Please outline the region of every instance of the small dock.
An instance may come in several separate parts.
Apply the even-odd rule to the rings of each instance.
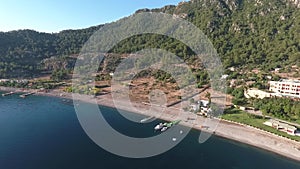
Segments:
[[[16,93],[17,92],[8,92],[10,93],[6,93],[2,94],[3,97],[6,96],[12,95]]]
[[[26,93],[19,96],[22,98],[26,98],[28,96],[35,94],[34,92],[30,92],[32,93]]]

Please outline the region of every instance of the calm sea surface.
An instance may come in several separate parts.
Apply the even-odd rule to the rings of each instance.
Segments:
[[[198,144],[199,131],[192,130],[184,140],[174,148],[167,152],[158,156],[142,159],[132,159],[120,157],[112,154],[102,149],[90,140],[81,127],[76,117],[76,114],[72,105],[63,103],[62,99],[49,97],[31,96],[25,99],[20,98],[16,95],[12,96],[0,97],[0,169],[122,169],[158,169],[162,168],[183,169],[262,169],[300,169],[300,163],[250,146],[214,136],[203,144]],[[153,135],[153,128],[157,121],[147,124],[139,124],[128,121],[118,114],[115,109],[105,107],[101,107],[102,113],[115,129],[132,136],[145,137]]]

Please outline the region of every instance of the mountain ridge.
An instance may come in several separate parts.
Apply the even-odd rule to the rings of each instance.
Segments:
[[[300,14],[299,10],[300,4],[300,0],[257,0],[253,1],[247,0],[190,0],[192,1],[182,2],[177,5],[168,5],[161,8],[151,9],[141,9],[134,12],[161,12],[170,14],[176,17],[183,18],[193,23],[207,35],[217,50],[222,60],[225,67],[248,67],[253,68],[258,67],[267,70],[271,70],[277,67],[282,67],[293,64],[299,64],[300,56]],[[57,33],[43,33],[32,30],[24,30],[5,32],[0,32],[0,78],[23,77],[29,77],[40,76],[42,71],[51,71],[49,64],[45,66],[45,59],[54,58],[54,64],[58,60],[72,60],[73,56],[78,54],[82,46],[94,32],[104,25],[99,25],[88,28],[75,30],[64,30]],[[155,42],[163,37],[155,37],[153,41],[145,36],[133,37],[136,40],[126,40],[113,51],[119,53],[125,53],[132,52],[143,47],[152,47]],[[178,46],[176,42],[172,42],[168,49],[176,48],[183,49],[185,48]],[[134,44],[133,41],[138,41],[143,38],[144,44]],[[169,46],[164,44],[162,42],[162,46]]]

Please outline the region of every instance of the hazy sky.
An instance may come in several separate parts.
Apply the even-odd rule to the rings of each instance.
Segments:
[[[84,28],[117,20],[125,16],[128,16],[133,13],[138,9],[145,8],[151,8],[162,7],[166,5],[172,4],[176,5],[183,0],[0,0],[0,31],[6,31],[22,29],[32,29],[43,32],[57,32],[66,29],[73,29]]]

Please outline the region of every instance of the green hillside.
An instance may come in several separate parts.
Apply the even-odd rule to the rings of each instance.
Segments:
[[[142,9],[135,12],[153,11],[151,12],[164,12],[184,18],[199,27],[210,39],[219,53],[225,67],[235,66],[236,67],[245,67],[249,69],[258,67],[268,71],[281,66],[300,64],[300,12],[297,6],[286,0],[258,0],[254,1],[250,0],[193,0],[181,3],[176,6],[168,6],[158,9]],[[102,25],[85,29],[77,30],[68,30],[53,34],[41,33],[31,30],[23,30],[0,33],[0,78],[23,77],[30,77],[39,76],[57,69],[71,69],[75,59],[82,46],[95,31],[99,29]],[[185,45],[173,39],[167,37],[147,34],[133,37],[125,40],[113,49],[111,52],[116,53],[130,53],[144,48],[153,47],[161,47],[170,51],[186,59],[190,58],[193,54]]]
[[[52,70],[56,63],[66,59],[75,54],[79,53],[82,46],[95,31],[99,29],[102,25],[80,30],[65,30],[58,33],[51,34],[45,33],[40,33],[33,30],[23,30],[7,32],[0,32],[0,78],[19,77],[17,78],[26,77],[41,76],[43,71]]]

